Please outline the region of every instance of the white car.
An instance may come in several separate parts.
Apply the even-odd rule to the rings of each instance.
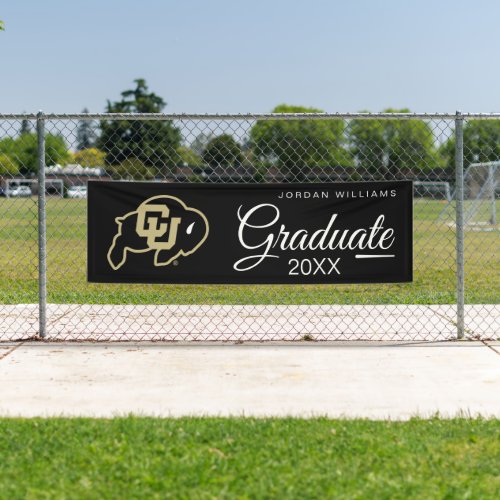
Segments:
[[[6,191],[7,196],[10,197],[30,197],[32,196],[32,192],[30,187],[25,185],[22,185],[14,187]]]
[[[68,198],[78,198],[80,199],[87,198],[87,187],[85,186],[72,186],[68,188],[67,194]]]

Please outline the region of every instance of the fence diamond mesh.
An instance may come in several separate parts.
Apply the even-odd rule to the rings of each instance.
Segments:
[[[0,341],[34,338],[46,324],[45,338],[51,340],[157,340],[180,341],[358,340],[440,340],[457,338],[457,303],[460,310],[460,278],[457,285],[457,235],[465,234],[465,317],[463,333],[468,338],[497,338],[500,332],[498,297],[500,268],[498,254],[499,228],[495,217],[500,187],[490,165],[500,162],[500,117],[489,115],[464,115],[463,124],[463,168],[476,172],[464,178],[464,207],[457,189],[455,115],[347,114],[343,115],[307,114],[299,115],[23,115],[0,115]],[[177,183],[251,183],[342,182],[366,180],[414,180],[414,282],[401,284],[331,285],[136,285],[88,283],[86,279],[86,182],[111,179]],[[39,307],[39,248],[46,249],[47,306]],[[45,173],[40,177],[40,154],[36,123],[44,125]],[[46,240],[39,241],[39,206],[46,217]],[[457,199],[464,218],[463,230],[457,226]]]

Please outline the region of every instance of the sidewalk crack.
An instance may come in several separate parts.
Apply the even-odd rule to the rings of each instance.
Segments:
[[[445,314],[441,313],[438,311],[433,310],[430,305],[426,305],[426,307],[439,317],[454,325],[456,327],[458,326],[456,320],[456,319],[451,318]],[[469,328],[464,326],[464,334],[468,334],[470,338],[475,336],[474,332]]]
[[[495,354],[500,355],[500,350],[498,350],[495,346],[491,345],[486,341],[481,341],[485,346],[492,350]]]
[[[6,358],[17,349],[24,344],[24,342],[20,342],[12,347],[11,349],[7,350],[8,351],[0,355],[0,361],[1,361]]]

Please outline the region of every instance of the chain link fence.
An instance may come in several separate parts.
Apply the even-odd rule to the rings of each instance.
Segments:
[[[499,229],[495,212],[499,205],[500,115],[327,114],[233,115],[145,115],[119,114],[43,115],[0,115],[0,342],[40,337],[50,340],[284,341],[307,340],[445,340],[459,338],[498,338],[500,329],[499,292]],[[157,182],[213,183],[340,182],[367,180],[412,180],[414,184],[414,282],[401,284],[326,285],[137,285],[86,283],[86,182],[112,179]]]

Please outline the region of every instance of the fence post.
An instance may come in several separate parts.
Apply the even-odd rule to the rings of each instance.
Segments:
[[[456,187],[455,191],[456,203],[456,253],[457,275],[456,291],[457,293],[457,339],[464,339],[464,212],[463,201],[464,197],[463,156],[463,116],[461,112],[457,110],[455,121],[455,134],[456,138],[455,151]]]
[[[42,110],[37,115],[38,160],[38,231],[39,271],[39,335],[42,339],[46,337],[46,295],[47,291],[46,284],[46,211],[45,188],[45,120]]]

